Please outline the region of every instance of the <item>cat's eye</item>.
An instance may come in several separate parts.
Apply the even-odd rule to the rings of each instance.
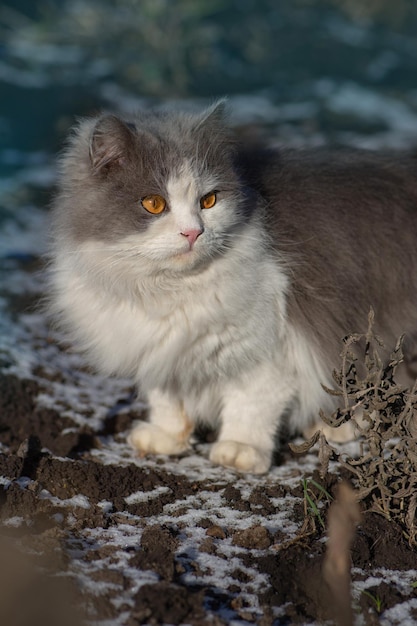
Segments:
[[[163,212],[166,208],[167,204],[165,198],[159,195],[149,195],[141,199],[141,204],[149,213],[154,214],[159,214]]]
[[[203,196],[200,200],[200,207],[203,209],[209,209],[213,207],[216,204],[217,198],[216,192],[211,192]]]

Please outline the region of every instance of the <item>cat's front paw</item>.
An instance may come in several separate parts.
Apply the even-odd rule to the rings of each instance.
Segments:
[[[179,454],[188,449],[189,445],[187,440],[176,438],[171,434],[154,424],[143,422],[136,426],[131,432],[128,438],[128,442],[142,455],[151,454],[157,454],[172,455]]]
[[[257,474],[262,474],[268,471],[271,463],[271,459],[269,454],[251,445],[232,441],[219,441],[213,445],[210,455],[210,460],[214,463],[235,469],[241,472],[245,472]]]

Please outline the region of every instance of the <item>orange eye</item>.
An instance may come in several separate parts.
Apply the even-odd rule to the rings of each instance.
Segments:
[[[162,196],[158,195],[151,195],[144,197],[141,201],[142,206],[151,214],[159,214],[163,212],[166,207],[166,200]]]
[[[217,199],[216,194],[215,192],[210,192],[201,198],[200,203],[201,208],[204,209],[209,209],[213,207],[216,203]]]

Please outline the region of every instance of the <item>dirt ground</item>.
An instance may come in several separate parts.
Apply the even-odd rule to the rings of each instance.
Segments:
[[[166,467],[164,460],[116,465],[103,463],[91,453],[100,447],[100,438],[122,438],[131,416],[111,417],[100,431],[76,427],[54,410],[37,408],[38,384],[5,374],[1,379],[1,441],[4,447],[0,459],[0,473],[3,485],[0,508],[4,539],[18,539],[17,544],[43,572],[45,593],[48,597],[54,586],[55,574],[60,573],[60,593],[69,606],[77,605],[94,621],[113,620],[116,624],[123,613],[125,624],[228,624],[231,620],[263,624],[305,623],[328,618],[331,604],[320,572],[325,548],[323,531],[319,530],[288,543],[284,530],[269,528],[276,506],[273,500],[289,498],[291,505],[287,513],[301,529],[305,517],[302,489],[271,480],[253,479],[245,493],[229,475],[224,480],[175,474]],[[415,551],[409,548],[399,527],[375,514],[364,515],[353,545],[352,560],[354,579],[361,580],[376,569],[403,570],[416,569],[417,563]],[[366,624],[378,624],[378,602],[382,613],[415,594],[412,587],[406,595],[392,583],[382,581],[361,595],[359,606]],[[239,548],[240,562],[221,586],[198,582],[200,566],[195,551],[227,558],[221,547],[224,542]],[[190,524],[182,520],[189,500],[203,490],[216,494],[225,515],[220,520],[216,511],[202,510],[195,517],[193,533],[201,539],[193,550],[181,551],[181,536],[187,533]],[[10,578],[8,559],[2,560],[1,575],[20,594],[25,594],[28,573],[26,559]],[[123,546],[95,540],[103,531],[108,535],[121,524],[138,530]],[[255,572],[266,580],[255,611],[246,604],[244,592]],[[237,511],[249,521],[255,512],[257,522],[239,531],[227,522],[229,511]],[[35,595],[28,599],[39,612],[39,624],[54,624],[54,615],[43,617],[44,606],[38,607],[39,598]],[[130,573],[152,572],[151,581],[136,588],[137,577]],[[331,494],[338,478],[331,474],[324,485]],[[6,614],[1,623],[13,624],[13,616]],[[129,496],[140,492],[146,497],[129,500]],[[170,507],[176,509],[171,516],[163,515]],[[274,608],[283,608],[280,616],[274,616]],[[86,570],[93,584],[85,584]]]
[[[314,479],[332,496],[341,477],[337,464],[333,464],[325,481],[318,476],[315,452],[295,459],[284,445],[278,465],[265,477],[240,476],[223,468],[214,467],[207,461],[209,442],[197,443],[193,450],[179,458],[137,458],[126,443],[126,435],[133,421],[146,416],[128,381],[105,380],[93,375],[48,327],[43,315],[33,308],[43,287],[33,270],[37,263],[13,259],[5,270],[10,291],[3,289],[3,345],[0,354],[0,517],[1,529],[0,590],[0,623],[16,626],[80,625],[87,622],[107,626],[146,624],[258,624],[262,626],[317,623],[332,618],[332,598],[321,574],[326,545],[326,526],[306,508],[304,480]],[[398,525],[374,513],[363,514],[351,550],[352,596],[355,624],[417,624],[417,556]],[[309,483],[324,521],[329,502]]]

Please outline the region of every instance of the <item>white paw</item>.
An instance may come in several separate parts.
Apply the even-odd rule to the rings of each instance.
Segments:
[[[210,460],[214,463],[235,469],[242,472],[247,472],[257,474],[262,474],[268,471],[271,463],[270,454],[250,445],[233,441],[219,441],[213,445],[210,455]]]
[[[349,421],[337,427],[332,427],[322,422],[316,424],[312,427],[308,428],[303,431],[303,435],[307,440],[318,430],[322,431],[327,440],[332,443],[345,443],[356,440],[358,436],[358,431],[352,422]]]
[[[322,427],[322,431],[326,438],[329,442],[338,443],[346,443],[357,439],[358,433],[351,421],[349,421],[341,425],[336,428],[329,426],[327,424]]]
[[[189,446],[187,440],[174,438],[174,436],[156,425],[144,422],[137,425],[131,432],[128,438],[128,442],[143,455],[150,454],[162,454],[166,455],[179,454],[187,450]]]

